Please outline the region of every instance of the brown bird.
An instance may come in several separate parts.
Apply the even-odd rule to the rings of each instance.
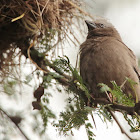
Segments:
[[[100,18],[93,22],[87,21],[85,21],[88,27],[88,35],[86,40],[80,47],[80,73],[83,79],[89,88],[91,92],[93,97],[97,98],[102,97],[106,97],[106,94],[100,92],[98,85],[98,83],[103,83],[107,85],[112,88],[112,85],[110,81],[114,81],[120,86],[124,83],[125,83],[122,88],[123,92],[127,94],[128,95],[131,93],[136,102],[140,101],[140,83],[139,85],[140,77],[140,72],[138,68],[138,66],[135,55],[134,54],[123,42],[119,34],[112,24],[106,20],[102,18]],[[135,91],[134,90],[133,91],[128,81],[125,84],[126,78],[127,77],[131,79],[137,83],[134,87]]]

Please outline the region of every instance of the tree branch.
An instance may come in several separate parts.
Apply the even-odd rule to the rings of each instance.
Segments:
[[[65,72],[62,72],[59,68],[52,64],[49,60],[45,59],[45,60],[41,58],[42,62],[40,62],[40,66],[39,67],[38,63],[35,62],[31,57],[30,53],[30,49],[34,46],[35,41],[34,39],[33,44],[32,42],[28,48],[27,53],[29,59],[30,59],[33,64],[35,64],[38,69],[42,71],[46,74],[50,72],[46,67],[47,66],[48,66],[58,73],[59,74],[63,76],[65,78],[57,78],[58,81],[63,85],[69,85],[68,81],[73,77],[70,76],[63,73]],[[40,59],[38,55],[37,54],[36,58],[37,57],[39,61]]]
[[[66,86],[70,86],[70,80],[74,79],[73,78],[72,76],[67,75],[63,72],[56,66],[53,64],[48,60],[47,59],[43,60],[39,68],[39,66],[38,66],[36,62],[33,61],[30,55],[30,48],[33,46],[30,46],[28,50],[28,55],[32,62],[37,65],[37,69],[38,68],[41,70],[46,74],[50,72],[47,68],[47,66],[48,66],[60,75],[64,77],[62,78],[63,77],[55,78],[55,79],[59,81],[62,85]],[[139,115],[140,113],[140,103],[135,104],[135,106],[134,107],[126,106],[114,103],[113,103],[105,98],[93,98],[91,95],[91,103],[100,104],[109,105],[110,107],[114,109],[114,111],[125,111],[129,114],[131,115],[135,114],[136,111]],[[122,133],[123,133],[131,140],[132,140],[129,136],[124,130],[121,126],[115,115],[110,109],[109,107],[106,107],[108,111],[109,111],[111,115],[114,119],[118,125]],[[82,89],[78,89],[82,91],[80,92],[83,93]],[[76,88],[78,88],[76,84],[75,83]],[[90,106],[90,103],[86,104]],[[86,99],[86,96],[85,97]]]
[[[119,127],[122,133],[126,135],[130,140],[133,140],[125,131],[122,126],[121,126],[114,113],[108,108],[107,109],[110,113],[113,118]]]
[[[139,109],[138,111],[137,109],[139,105],[139,103],[137,104],[133,107],[121,105],[114,103],[113,103],[109,101],[105,98],[94,98],[92,101],[97,104],[99,103],[100,104],[108,105],[114,109],[114,110],[118,111],[123,110],[121,111],[126,111],[127,113],[131,115],[135,113],[133,112],[137,112],[139,115],[139,111],[138,113]]]
[[[30,49],[33,45],[32,43],[28,49],[28,56],[31,61],[37,66],[37,68],[47,74],[47,73],[51,72],[46,68],[48,66],[58,73],[60,75],[64,77],[60,78],[56,78],[56,80],[58,80],[61,84],[65,86],[69,86],[70,84],[69,82],[72,78],[73,80],[73,77],[65,74],[65,73],[61,71],[58,67],[54,65],[48,60],[47,59],[43,60],[42,61],[40,67],[38,66],[36,62],[34,62],[34,59],[33,61],[30,55]],[[92,102],[98,104],[102,104],[106,105],[109,104],[113,109],[117,111],[121,110],[125,111],[129,114],[131,115],[135,113],[133,112],[138,112],[136,113],[140,114],[140,103],[137,103],[136,106],[132,107],[121,105],[114,103],[113,103],[109,101],[105,98],[94,98],[90,97],[93,99]],[[81,93],[83,92],[81,89]]]
[[[13,121],[13,123],[18,129],[23,136],[26,140],[30,140],[29,139],[21,129],[18,125],[18,124],[15,123],[12,119],[4,110],[0,108],[1,111],[9,118],[12,123]]]

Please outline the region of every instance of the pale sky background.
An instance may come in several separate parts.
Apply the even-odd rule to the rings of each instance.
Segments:
[[[125,44],[131,49],[132,49],[137,56],[140,56],[140,41],[139,37],[140,31],[140,0],[84,0],[91,6],[86,6],[89,12],[93,15],[98,15],[107,18],[116,28],[120,34]],[[128,140],[128,138],[121,133],[119,128],[118,127],[115,122],[111,123],[108,122],[107,125],[101,121],[99,117],[95,115],[95,122],[96,120],[97,129],[92,130],[96,135],[96,140]],[[27,123],[23,124],[22,124],[25,132],[28,136],[33,138],[31,139],[34,140],[88,140],[86,133],[85,128],[83,127],[79,130],[74,131],[74,136],[67,137],[61,136],[60,137],[57,131],[50,125],[48,129],[46,137],[48,135],[50,139],[45,138],[41,139],[32,133],[32,136],[30,134],[30,129],[28,126],[32,120],[33,119],[27,118]],[[26,93],[30,93],[27,95],[23,95],[22,99],[18,100],[21,102],[7,102],[5,105],[5,100],[8,98],[6,96],[4,101],[3,99],[0,104],[4,105],[8,108],[15,106],[19,111],[24,109],[25,106],[29,106],[30,105],[31,107],[33,89],[28,88],[30,87],[26,87],[23,89]],[[54,93],[53,98],[51,98],[50,103],[52,110],[58,114],[64,108],[66,95],[63,92],[62,94],[58,93]],[[64,51],[67,56],[69,56],[70,60],[73,65],[75,64],[76,58],[78,51],[79,48],[72,47],[70,48],[65,48]],[[117,114],[118,118],[120,121],[123,127],[129,132],[129,129],[126,122],[120,114]],[[132,134],[128,133],[134,138],[140,140],[140,133],[135,134],[135,133]],[[24,139],[14,136],[16,137],[9,139],[12,140],[24,140]],[[32,72],[26,67],[27,68],[23,70],[26,74]],[[87,38],[80,38],[80,42],[82,43]],[[86,31],[86,27],[84,24],[83,27]],[[26,105],[25,104],[24,100],[28,100],[27,101]],[[20,94],[17,98],[21,98]],[[27,115],[30,112],[26,111]]]

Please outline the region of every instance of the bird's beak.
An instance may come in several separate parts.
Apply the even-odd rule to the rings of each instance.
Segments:
[[[97,27],[95,23],[87,20],[85,20],[85,24],[86,23],[89,30],[92,30],[96,28]]]

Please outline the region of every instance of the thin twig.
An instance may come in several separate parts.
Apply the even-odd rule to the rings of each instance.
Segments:
[[[41,25],[43,25],[43,21],[41,11],[38,0],[36,0],[37,5],[38,9],[39,15],[41,21]]]
[[[125,84],[126,84],[127,80],[127,79],[121,84],[120,88],[122,89]]]
[[[42,10],[41,13],[41,17],[45,9],[46,8],[49,1],[50,0],[46,1],[45,5]]]
[[[112,102],[112,101],[108,93],[107,92],[106,90],[105,92],[110,102]]]
[[[11,123],[12,121],[14,125],[15,123],[15,125],[23,136],[26,140],[30,140],[29,139],[21,129],[11,118],[4,110],[0,108],[0,109],[11,121]]]
[[[118,120],[117,119],[117,118],[113,112],[108,108],[107,109],[110,113],[113,118],[119,127],[122,133],[126,135],[130,140],[133,140],[125,131],[121,125],[120,124]]]
[[[91,112],[90,116],[91,115],[95,128],[97,129],[95,120],[93,114]]]

